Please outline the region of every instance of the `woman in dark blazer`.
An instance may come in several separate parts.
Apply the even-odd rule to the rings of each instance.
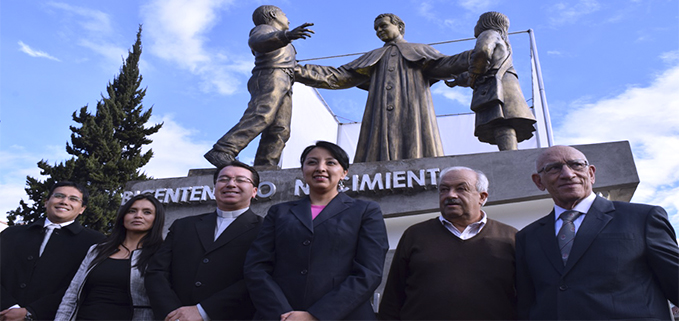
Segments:
[[[144,274],[150,258],[161,245],[165,215],[163,205],[152,194],[140,194],[134,196],[119,208],[111,235],[101,243],[92,246],[81,264],[62,300],[55,318],[60,321],[74,320],[151,320],[153,315],[144,285]]]
[[[345,151],[333,143],[319,141],[315,144],[306,148],[301,157],[303,177],[309,188],[309,196],[299,200],[275,205],[271,207],[261,226],[260,233],[247,254],[245,265],[246,283],[256,309],[255,319],[268,320],[374,320],[375,316],[369,301],[381,281],[383,265],[388,246],[385,224],[378,203],[353,199],[338,191],[349,167],[348,157]]]

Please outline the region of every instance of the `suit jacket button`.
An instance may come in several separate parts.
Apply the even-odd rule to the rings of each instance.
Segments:
[[[20,288],[23,288],[21,289],[26,288],[27,285],[25,283],[21,283],[20,286]]]
[[[202,286],[202,283],[200,281],[196,281],[198,282],[195,282],[195,286],[198,287]]]
[[[564,285],[560,285],[562,286],[559,286],[559,290],[564,291],[568,289],[568,286]]]
[[[201,261],[204,263],[208,263],[209,261],[209,259],[207,258],[205,258]]]
[[[311,244],[311,241],[309,240],[305,240],[302,244],[305,246],[307,246]]]
[[[29,261],[34,259],[34,256],[33,255],[29,255],[27,258],[28,261],[29,259]]]
[[[305,269],[300,272],[302,275],[306,275],[308,272],[309,271]]]

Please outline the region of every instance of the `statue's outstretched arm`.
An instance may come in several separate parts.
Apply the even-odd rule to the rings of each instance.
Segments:
[[[329,89],[345,89],[357,86],[369,80],[369,76],[362,75],[352,70],[348,69],[343,66],[338,68],[334,67],[308,64],[306,65],[297,65],[295,68],[295,81],[299,82],[311,87]]]
[[[469,57],[471,50],[449,56],[445,56],[435,61],[431,64],[427,66],[427,74],[430,78],[444,80],[454,78],[467,71],[469,67]]]
[[[311,33],[312,34],[316,33],[312,30],[307,28],[314,25],[313,23],[305,23],[291,30],[287,31],[286,31],[285,35],[290,41],[298,39],[305,39],[311,37]]]
[[[310,29],[306,28],[314,24],[310,23],[305,23],[291,30],[280,30],[268,25],[259,25],[252,29],[248,40],[248,44],[253,51],[261,53],[270,52],[284,47],[291,43],[292,41],[300,38],[305,39],[311,36],[314,32]]]
[[[494,63],[494,60],[502,57],[495,57],[496,48],[500,43],[504,43],[499,33],[493,30],[485,30],[478,36],[475,47],[471,55],[470,60],[469,72],[476,75],[483,75],[489,70]]]

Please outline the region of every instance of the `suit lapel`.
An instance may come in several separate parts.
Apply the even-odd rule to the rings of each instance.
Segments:
[[[567,272],[573,267],[586,251],[594,240],[602,230],[610,221],[614,217],[609,213],[615,210],[613,203],[603,198],[597,196],[590,209],[585,216],[583,221],[576,234],[571,252],[565,268],[566,268],[565,272]]]
[[[236,218],[221,234],[211,245],[208,251],[211,251],[220,247],[226,244],[235,238],[239,236],[252,228],[256,227],[257,221],[256,214],[250,210],[248,210]]]
[[[30,233],[30,237],[27,237],[24,241],[22,245],[28,245],[27,248],[30,249],[31,254],[35,254],[37,256],[45,234],[43,228],[45,220],[43,219],[39,219],[27,227],[27,229]]]
[[[339,214],[343,211],[347,209],[354,200],[347,196],[343,193],[339,193],[319,214],[313,221],[313,226],[315,227],[321,224],[331,218]]]
[[[313,228],[311,214],[311,207],[310,200],[307,196],[306,198],[299,200],[295,205],[290,208],[290,210],[293,214],[309,231],[313,232]]]
[[[556,233],[554,228],[555,222],[555,213],[553,209],[550,214],[544,217],[540,221],[541,226],[537,231],[542,249],[549,261],[559,273],[563,273],[564,267],[556,237]]]
[[[200,240],[203,247],[206,251],[212,246],[214,242],[214,238],[217,216],[216,211],[205,216],[200,220],[196,224],[196,229]]]

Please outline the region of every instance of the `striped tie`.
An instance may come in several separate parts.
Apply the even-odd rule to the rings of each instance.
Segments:
[[[570,210],[571,211],[566,211],[561,214],[560,217],[563,222],[562,226],[557,236],[559,247],[561,251],[561,255],[564,265],[566,265],[572,246],[575,235],[575,226],[573,222],[576,218],[582,214],[581,212]]]

